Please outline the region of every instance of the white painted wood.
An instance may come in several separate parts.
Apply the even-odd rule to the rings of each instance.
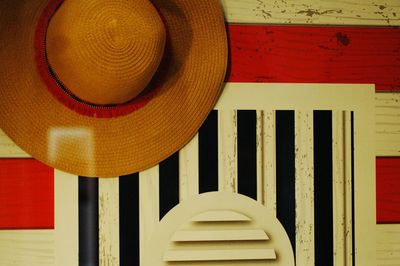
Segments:
[[[5,266],[55,266],[55,259],[54,230],[0,230],[0,265]],[[65,265],[64,263],[59,265]]]
[[[334,111],[332,120],[333,136],[333,190],[334,246],[334,265],[340,266],[344,265],[348,266],[352,265],[352,217],[351,188],[351,128],[350,112],[342,111]]]
[[[299,24],[342,25],[378,25],[383,26],[394,25],[400,25],[400,4],[398,0],[301,0],[259,0],[255,1],[249,0],[221,0],[228,22],[233,23],[245,23],[282,24]]]
[[[198,155],[199,147],[199,139],[197,133],[194,138],[182,149],[179,152],[179,178],[180,182],[179,193],[180,193],[179,197],[180,201],[183,201],[198,194],[199,194],[199,160]]]
[[[314,186],[313,133],[313,111],[296,111],[295,120],[295,177],[296,218],[296,265],[309,266],[314,266],[314,257],[315,253],[314,246]]]
[[[400,224],[378,224],[377,227],[377,266],[394,266],[400,265]]]
[[[222,110],[218,112],[218,152],[219,154],[218,159],[219,191],[226,191],[237,192],[237,112],[230,110]]]
[[[264,111],[263,122],[263,157],[264,159],[262,163],[263,168],[264,188],[265,188],[263,196],[265,206],[269,209],[276,215],[276,126],[275,111]]]
[[[13,142],[0,128],[0,158],[30,158],[31,156],[26,153]]]
[[[344,190],[345,196],[344,200],[345,206],[345,256],[346,266],[352,266],[352,261],[354,255],[352,251],[352,245],[354,236],[353,227],[352,229],[353,222],[352,213],[353,213],[352,190],[353,181],[352,178],[352,161],[351,154],[352,150],[351,141],[351,111],[345,111],[343,119],[344,133],[344,166],[345,182],[345,186]]]
[[[257,260],[276,260],[276,252],[272,249],[249,249],[245,250],[241,249],[240,251],[236,250],[172,250],[165,252],[164,257],[164,261],[171,262],[179,262],[208,261],[218,261]]]
[[[79,216],[79,200],[78,177],[55,169],[55,247],[55,266],[79,266]]]
[[[256,113],[256,157],[257,163],[256,161],[257,191],[257,201],[264,205],[266,201],[265,197],[266,185],[264,181],[265,180],[264,171],[264,129],[263,131],[264,123],[264,110],[257,110]]]
[[[155,228],[159,221],[159,167],[158,165],[145,171],[139,173],[139,231],[140,241],[140,265],[143,265],[143,259],[146,252],[147,244],[150,239]]]
[[[114,178],[99,178],[99,262],[100,266],[118,266],[120,261],[119,238],[119,177]]]
[[[172,236],[171,241],[178,242],[182,242],[213,241],[236,241],[259,240],[269,240],[269,238],[263,230],[259,229],[239,229],[234,230],[198,230],[196,231],[192,230],[178,231]]]
[[[400,93],[378,92],[376,95],[376,152],[377,156],[400,156]]]

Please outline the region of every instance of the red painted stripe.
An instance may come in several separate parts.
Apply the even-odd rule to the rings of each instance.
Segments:
[[[393,157],[391,158],[377,158],[376,164],[377,170],[377,223],[400,223],[400,157]]]
[[[0,229],[49,229],[54,228],[54,169],[47,166],[33,159],[0,159]]]
[[[400,28],[350,27],[303,26],[228,25],[230,42],[231,62],[230,74],[228,80],[232,82],[276,82],[299,83],[358,83],[362,84],[369,83],[376,84],[377,90],[400,90]]]

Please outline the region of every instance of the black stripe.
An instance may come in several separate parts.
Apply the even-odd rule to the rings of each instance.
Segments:
[[[296,254],[295,229],[295,208],[296,204],[295,199],[295,130],[294,111],[276,111],[276,175],[277,217],[280,221],[288,234],[290,240],[295,254]]]
[[[218,191],[218,111],[213,110],[208,117],[202,126],[199,131],[199,193],[214,191]]]
[[[179,203],[179,152],[177,152],[159,164],[159,216],[160,220],[174,207]]]
[[[355,223],[355,190],[354,192],[355,186],[354,187],[355,182],[354,177],[355,179],[354,166],[354,113],[352,110],[351,115],[351,184],[352,196],[351,194],[352,202],[351,204],[352,208],[352,259],[352,265],[355,266],[356,264],[356,241],[355,236],[356,238]]]
[[[333,183],[332,142],[332,111],[314,111],[314,123],[313,127],[314,139],[314,202],[315,246],[315,266],[333,266]]]
[[[256,200],[257,198],[257,151],[256,126],[257,116],[256,111],[252,110],[237,110],[237,123],[238,145],[238,192]]]
[[[99,226],[98,222],[99,218],[98,213],[98,179],[94,178],[79,177],[79,266],[95,266],[99,265]]]
[[[125,176],[119,178],[119,211],[120,219],[119,224],[120,246],[120,266],[128,266],[139,265],[140,260],[139,233],[139,174],[133,174]]]

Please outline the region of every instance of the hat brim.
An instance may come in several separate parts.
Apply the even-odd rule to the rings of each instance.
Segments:
[[[177,0],[152,0],[162,16],[168,33],[169,50],[171,58],[165,80],[158,89],[157,94],[143,107],[127,115],[106,119],[95,118],[81,115],[66,107],[51,95],[36,68],[34,44],[35,26],[48,1],[44,0],[31,1],[23,0],[0,1],[0,38],[2,45],[0,52],[0,102],[0,126],[9,137],[28,153],[39,160],[61,170],[84,176],[92,176],[107,177],[124,175],[144,170],[160,162],[183,147],[195,134],[213,107],[219,95],[224,80],[227,63],[227,42],[223,14],[218,0],[189,1]]]

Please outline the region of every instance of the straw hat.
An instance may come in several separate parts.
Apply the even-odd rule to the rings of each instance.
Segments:
[[[0,1],[0,126],[9,137],[32,156],[56,168],[79,175],[107,177],[127,174],[143,170],[160,162],[184,146],[198,130],[218,98],[225,74],[227,62],[227,43],[222,10],[217,0],[23,0]]]

